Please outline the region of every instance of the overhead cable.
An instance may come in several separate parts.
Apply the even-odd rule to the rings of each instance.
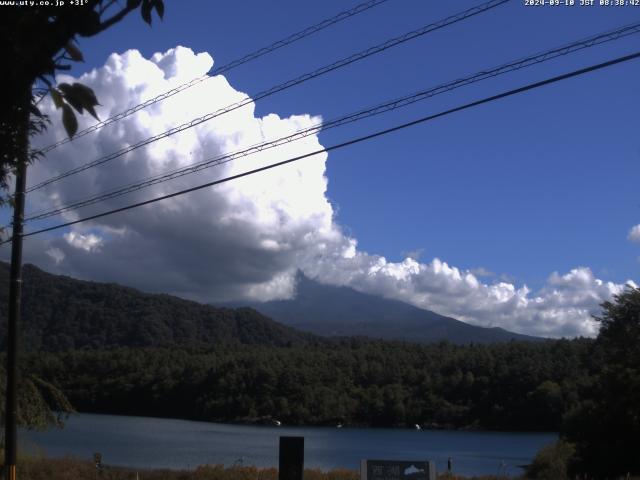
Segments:
[[[175,95],[213,77],[227,72],[237,67],[311,35],[333,25],[384,3],[389,0],[369,0],[350,9],[339,13],[318,23],[246,55],[222,66],[214,68],[205,74],[156,96],[84,129],[77,132],[73,138],[66,137],[39,150],[43,154],[48,152],[75,139],[79,138],[125,118],[141,110]]]
[[[75,200],[65,205],[50,209],[29,213],[24,221],[40,220],[115,198],[161,183],[219,165],[316,134],[334,128],[403,107],[470,84],[535,65],[597,45],[622,38],[640,32],[640,22],[628,25],[542,52],[525,57],[457,79],[453,81],[361,110],[323,123],[319,123],[280,138],[260,143],[235,152],[216,156],[191,165],[166,172],[100,193],[81,200]]]
[[[324,148],[255,169],[203,184],[158,197],[71,221],[26,233],[21,236],[27,237],[55,230],[144,206],[231,181],[298,161],[307,158],[360,143],[398,131],[442,117],[511,96],[592,72],[636,59],[640,57],[640,51],[635,53],[617,58],[601,63],[533,83],[495,95],[434,114],[422,117],[418,119]],[[0,245],[11,241],[11,238],[0,243]]]
[[[300,76],[259,93],[252,98],[248,97],[241,101],[187,122],[166,131],[114,152],[50,178],[30,187],[25,191],[28,193],[60,180],[115,159],[137,149],[193,127],[249,104],[340,68],[442,28],[487,11],[510,1],[511,0],[491,0],[482,4],[405,34],[387,41],[383,43],[347,57],[309,73]]]

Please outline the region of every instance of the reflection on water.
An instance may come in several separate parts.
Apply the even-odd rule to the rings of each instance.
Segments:
[[[20,432],[21,443],[29,450],[42,452],[51,457],[70,455],[88,459],[96,452],[102,453],[104,464],[148,468],[193,468],[204,463],[232,465],[239,464],[272,467],[278,465],[278,444],[280,435],[305,436],[305,467],[322,469],[343,468],[358,469],[360,459],[398,459],[435,461],[439,472],[446,471],[447,458],[452,456],[454,473],[470,475],[505,473],[514,475],[522,472],[517,465],[529,464],[539,448],[556,440],[558,435],[550,433],[522,433],[443,431],[403,429],[365,429],[347,428],[242,426],[167,419],[87,414],[80,414],[70,417],[64,429],[45,432]]]

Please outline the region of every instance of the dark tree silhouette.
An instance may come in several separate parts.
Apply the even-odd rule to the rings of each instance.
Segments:
[[[164,11],[164,0],[127,0],[123,7],[117,0],[83,0],[63,5],[52,2],[15,2],[19,5],[4,5],[0,14],[0,57],[3,61],[2,84],[0,91],[0,207],[9,200],[14,210],[11,285],[11,308],[8,316],[7,367],[2,373],[2,390],[6,390],[6,401],[3,416],[6,429],[5,466],[8,478],[15,478],[16,446],[16,424],[39,426],[49,423],[56,423],[61,419],[51,412],[69,410],[69,405],[62,393],[52,384],[23,372],[20,389],[17,388],[17,328],[20,302],[22,222],[27,164],[38,157],[39,153],[30,149],[29,137],[47,128],[49,119],[38,110],[37,103],[45,94],[50,94],[57,108],[61,110],[63,124],[69,136],[73,136],[77,129],[76,111],[81,114],[86,110],[97,119],[95,108],[99,101],[91,89],[79,83],[54,85],[56,72],[70,69],[70,62],[83,61],[83,55],[75,41],[76,36],[93,37],[116,24],[139,7],[144,21],[151,25],[153,9],[162,18]],[[8,189],[8,177],[15,173],[16,181],[15,201],[5,193]]]
[[[75,41],[76,37],[93,37],[115,25],[133,11],[139,8],[144,21],[151,25],[153,9],[162,18],[164,11],[164,0],[126,0],[124,7],[114,0],[83,0],[82,5],[52,6],[4,6],[0,15],[0,57],[3,61],[2,86],[0,90],[0,190],[8,190],[7,180],[10,174],[15,172],[19,162],[33,161],[39,153],[29,150],[29,136],[46,129],[49,120],[38,111],[37,102],[41,95],[51,94],[55,104],[61,110],[63,123],[68,134],[72,137],[78,128],[74,110],[81,114],[86,110],[95,117],[94,107],[99,103],[91,89],[80,84],[69,84],[54,85],[54,76],[57,71],[69,70],[71,62],[83,61],[83,56]],[[7,201],[8,197],[0,194],[0,206]]]
[[[585,394],[579,407],[566,418],[564,436],[577,445],[577,471],[601,478],[614,478],[630,473],[634,475],[640,474],[640,458],[637,447],[640,436],[640,289],[629,288],[614,297],[613,302],[602,303],[603,314],[596,318],[602,325],[592,353],[597,369],[593,385]]]

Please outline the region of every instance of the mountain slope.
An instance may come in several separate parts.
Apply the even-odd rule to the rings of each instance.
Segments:
[[[68,277],[49,274],[32,265],[24,265],[24,275],[21,324],[19,328],[22,340],[22,349],[31,350],[58,351],[72,349],[98,349],[119,347],[204,346],[215,344],[238,344],[278,346],[315,344],[322,341],[313,336],[279,324],[249,308],[234,309],[213,307],[162,294],[149,294],[118,285],[83,281]],[[9,266],[0,261],[0,318],[6,319],[8,314]],[[6,336],[6,321],[0,321],[0,338],[3,346]]]
[[[360,292],[348,287],[339,287],[321,284],[299,274],[295,299],[255,303],[242,303],[283,324],[320,335],[329,336],[363,336],[393,340],[402,340],[427,343],[445,340],[458,344],[503,342],[513,340],[540,340],[540,338],[513,333],[501,328],[486,328],[475,326],[426,310],[415,307],[406,303]]]

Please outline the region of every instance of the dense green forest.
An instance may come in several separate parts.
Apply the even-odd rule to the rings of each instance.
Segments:
[[[23,361],[29,371],[61,388],[79,411],[176,417],[227,422],[255,422],[277,419],[287,424],[334,424],[388,426],[423,425],[431,427],[536,430],[559,430],[562,414],[578,404],[580,390],[590,384],[588,352],[592,341],[584,340],[468,346],[456,346],[445,343],[425,346],[405,343],[377,342],[353,339],[327,346],[303,347],[223,346],[211,349],[121,348],[105,351],[85,350],[31,355]]]

